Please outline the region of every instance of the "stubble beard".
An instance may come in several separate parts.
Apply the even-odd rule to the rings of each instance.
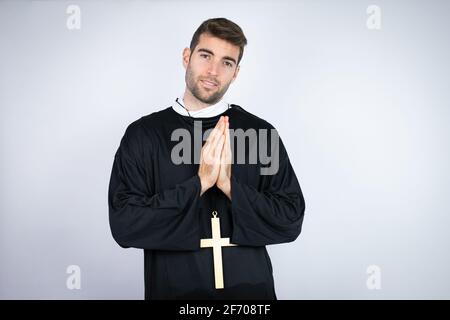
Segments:
[[[224,86],[225,87],[220,88],[216,91],[208,94],[208,92],[202,93],[206,91],[200,88],[200,80],[196,81],[195,75],[189,65],[188,66],[185,78],[186,83],[187,87],[190,91],[194,97],[203,103],[212,105],[218,102],[224,95],[228,89],[231,83],[231,81]],[[217,82],[216,80],[213,81]]]

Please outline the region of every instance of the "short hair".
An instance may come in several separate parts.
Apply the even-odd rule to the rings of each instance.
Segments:
[[[199,41],[200,36],[205,33],[215,37],[219,38],[239,47],[240,51],[237,64],[241,61],[243,54],[244,50],[244,46],[247,44],[247,40],[241,28],[235,23],[225,18],[213,18],[205,21],[198,27],[193,36],[190,45],[190,49],[192,53]]]

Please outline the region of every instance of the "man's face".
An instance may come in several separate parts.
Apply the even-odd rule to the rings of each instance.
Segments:
[[[219,101],[227,91],[229,86],[235,79],[239,71],[239,67],[237,63],[240,51],[239,47],[232,44],[226,41],[204,33],[199,37],[199,42],[192,52],[189,48],[184,49],[183,54],[183,64],[186,69],[185,79],[187,87],[194,97],[200,101],[207,104],[213,104]]]

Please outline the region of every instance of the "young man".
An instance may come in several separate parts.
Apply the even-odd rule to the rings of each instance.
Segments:
[[[276,299],[271,262],[265,245],[295,241],[301,231],[305,205],[301,190],[287,153],[273,126],[238,106],[223,101],[223,96],[238,74],[240,61],[247,41],[240,27],[227,19],[218,18],[204,21],[194,34],[189,48],[184,49],[182,57],[186,73],[186,87],[183,97],[176,99],[171,107],[143,117],[128,126],[115,156],[109,188],[109,213],[112,235],[121,247],[144,248],[145,282],[145,299]]]

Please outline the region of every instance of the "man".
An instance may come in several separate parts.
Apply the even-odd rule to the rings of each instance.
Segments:
[[[240,27],[227,19],[218,18],[204,21],[194,34],[189,48],[185,48],[182,55],[186,85],[183,97],[176,99],[171,107],[145,116],[128,126],[115,156],[109,188],[109,213],[112,235],[121,247],[144,248],[145,299],[276,299],[271,262],[265,245],[295,241],[301,231],[305,205],[301,190],[285,149],[273,126],[238,106],[224,102],[223,96],[238,74],[240,61],[247,41]],[[245,138],[234,141],[240,134]],[[204,146],[201,142],[207,137]]]

